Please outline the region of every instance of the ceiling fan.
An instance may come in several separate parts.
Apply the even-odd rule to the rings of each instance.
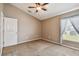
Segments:
[[[42,3],[44,4],[40,3],[35,3],[34,2],[35,6],[30,6],[27,8],[35,8],[37,10],[35,11],[36,13],[40,10],[46,11],[48,10],[44,7],[49,4],[47,3]]]

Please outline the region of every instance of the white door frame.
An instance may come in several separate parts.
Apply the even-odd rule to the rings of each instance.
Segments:
[[[1,31],[0,35],[1,33],[1,38],[0,39],[1,39],[0,43],[2,44],[0,45],[1,47],[0,46],[1,50],[0,53],[1,51],[0,55],[2,55],[3,45],[3,40],[4,36],[3,31],[4,33],[3,26],[3,21],[4,23],[3,19],[4,15],[3,17],[3,12],[1,11],[0,13],[1,17],[0,15],[1,25],[1,29],[0,33]]]

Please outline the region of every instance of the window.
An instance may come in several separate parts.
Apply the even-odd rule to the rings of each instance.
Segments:
[[[72,16],[74,17],[65,18],[61,20],[61,37],[62,43],[68,44],[69,43],[71,46],[73,44],[76,45],[75,43],[78,43],[79,45],[79,16]],[[72,44],[70,44],[71,43],[72,41]]]

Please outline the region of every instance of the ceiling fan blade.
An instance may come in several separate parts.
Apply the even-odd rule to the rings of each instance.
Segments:
[[[36,5],[40,5],[40,3],[35,3]]]
[[[36,7],[30,6],[27,8],[34,8]]]
[[[39,3],[34,3],[37,5]]]
[[[40,5],[40,3],[36,3],[39,5]]]
[[[46,3],[42,4],[42,6],[44,6],[48,4],[49,3]]]
[[[38,12],[38,10],[35,11]]]
[[[42,10],[47,11],[47,9],[43,8],[42,9]]]

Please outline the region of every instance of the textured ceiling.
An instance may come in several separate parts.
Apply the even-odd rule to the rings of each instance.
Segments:
[[[71,11],[76,10],[74,9],[79,9],[79,4],[77,3],[49,3],[47,7],[47,11],[40,10],[38,13],[35,13],[35,9],[29,9],[28,6],[31,6],[35,4],[31,3],[14,3],[11,5],[13,5],[24,11],[29,14],[35,17],[40,20],[44,20],[45,19],[58,15]],[[32,12],[27,11],[30,10]]]

